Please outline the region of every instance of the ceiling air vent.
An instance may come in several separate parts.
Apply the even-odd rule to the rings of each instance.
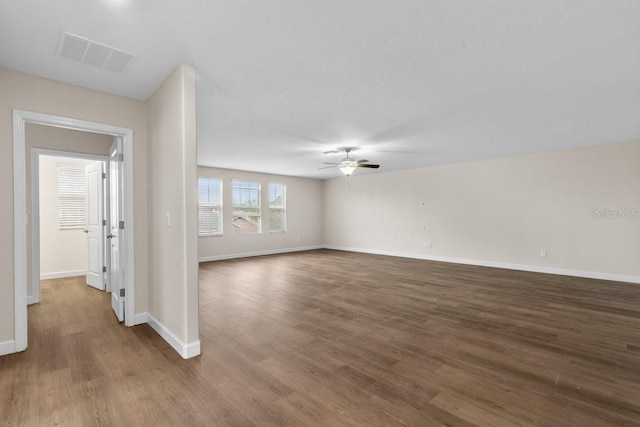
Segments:
[[[64,31],[60,31],[56,52],[56,55],[69,59],[74,60],[118,73],[124,74],[135,60],[135,56],[126,52],[108,46]]]

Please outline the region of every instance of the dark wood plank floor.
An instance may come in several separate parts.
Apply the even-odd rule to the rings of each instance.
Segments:
[[[324,250],[275,256],[208,263],[200,267],[200,322],[203,356],[184,361],[146,325],[129,328],[119,326],[110,310],[109,296],[89,288],[77,279],[46,281],[42,284],[42,303],[29,308],[29,350],[0,358],[0,425],[86,425],[331,426],[473,426],[585,426],[640,425],[640,286],[628,284]]]

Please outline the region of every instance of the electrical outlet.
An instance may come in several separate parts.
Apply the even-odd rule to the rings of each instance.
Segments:
[[[420,225],[419,228],[423,230],[424,230],[428,227],[427,226],[423,224],[424,225]]]
[[[420,206],[424,207],[425,205],[426,207],[426,202],[422,201],[421,203],[420,201]]]
[[[540,252],[540,256],[542,257],[546,257],[548,253],[546,249],[541,249]]]
[[[432,243],[430,242],[424,242],[424,247],[427,248],[432,248]]]

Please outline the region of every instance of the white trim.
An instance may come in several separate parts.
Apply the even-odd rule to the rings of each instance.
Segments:
[[[14,341],[14,352],[24,351],[27,347],[27,236],[26,229],[28,222],[26,207],[26,166],[25,143],[25,118],[19,110],[13,110],[13,163],[14,223]]]
[[[183,343],[165,326],[161,323],[153,316],[147,312],[148,321],[147,323],[175,350],[185,359],[186,359],[200,355],[200,340],[189,343]]]
[[[142,313],[139,313],[135,315],[134,320],[135,325],[139,325],[143,324],[148,323],[149,319],[149,314],[146,312]]]
[[[86,270],[77,270],[73,271],[66,271],[47,273],[40,273],[40,280],[45,280],[62,278],[82,276],[86,275]]]
[[[135,314],[135,250],[134,228],[135,226],[134,209],[134,177],[133,130],[128,128],[126,133],[120,134],[123,141],[124,160],[123,181],[124,193],[123,197],[125,229],[124,228],[125,248],[125,288],[126,292],[125,313],[125,326],[134,326]]]
[[[6,355],[9,354],[14,353],[16,352],[15,347],[15,340],[11,340],[9,341],[0,342],[0,356]]]
[[[32,293],[27,295],[27,303],[28,305],[40,302],[40,215],[39,195],[40,191],[39,181],[40,157],[36,149],[33,149],[31,155],[31,188],[32,192],[31,227],[31,261],[31,270],[32,278],[31,289]]]
[[[324,248],[328,249],[391,256],[435,261],[498,268],[533,272],[587,278],[640,284],[640,276],[623,275],[590,271],[566,269],[562,268],[539,266],[480,260],[425,255],[370,249],[325,245]]]
[[[197,341],[186,344],[184,348],[184,352],[185,353],[181,354],[183,358],[188,359],[194,357],[195,357],[201,354],[201,344],[200,340],[197,340]]]
[[[15,352],[26,350],[27,344],[27,237],[26,229],[28,221],[26,205],[26,181],[25,126],[27,122],[37,124],[112,135],[122,137],[124,149],[124,218],[126,226],[125,241],[125,286],[127,297],[125,325],[134,326],[135,302],[134,215],[133,204],[134,200],[133,187],[133,129],[28,111],[13,109],[13,173],[14,215],[14,326]]]
[[[322,249],[326,247],[321,245],[317,245],[315,246],[311,246],[290,248],[280,249],[261,251],[241,253],[212,256],[199,257],[199,263],[206,262],[224,260],[240,258],[252,257],[268,255],[272,255],[295,252]]]

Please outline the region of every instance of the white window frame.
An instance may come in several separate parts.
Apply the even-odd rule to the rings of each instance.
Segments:
[[[286,190],[286,185],[278,183],[269,183],[268,186],[269,214],[269,233],[286,233],[287,229],[287,222],[286,207],[287,203]],[[282,218],[281,223],[281,227],[277,228],[272,228],[272,217],[277,210]],[[275,196],[281,197],[282,201],[281,205],[276,205],[272,204],[274,197]],[[281,189],[281,194],[277,194],[277,189]]]
[[[223,181],[217,178],[203,177],[198,177],[198,189],[199,235],[200,237],[215,236],[222,236],[224,224],[223,217]],[[212,200],[212,194],[207,194],[207,202],[203,204],[201,190],[201,183],[204,181],[218,186],[219,201]],[[203,221],[203,210],[211,210],[214,214],[216,209],[220,215],[216,225],[214,220],[211,227],[204,226]]]
[[[241,180],[232,180],[232,200],[233,222],[233,236],[248,236],[261,234],[262,230],[262,219],[261,192],[262,186],[260,183]],[[253,204],[235,204],[238,197],[242,198],[252,193],[257,199]],[[243,231],[243,224],[247,222],[252,222],[247,217],[253,217],[256,227],[256,231]],[[257,211],[257,214],[249,212],[248,209]]]
[[[60,230],[69,230],[82,229],[86,228],[87,214],[87,193],[86,174],[84,166],[64,164],[57,164],[57,181],[58,203],[58,225]]]

